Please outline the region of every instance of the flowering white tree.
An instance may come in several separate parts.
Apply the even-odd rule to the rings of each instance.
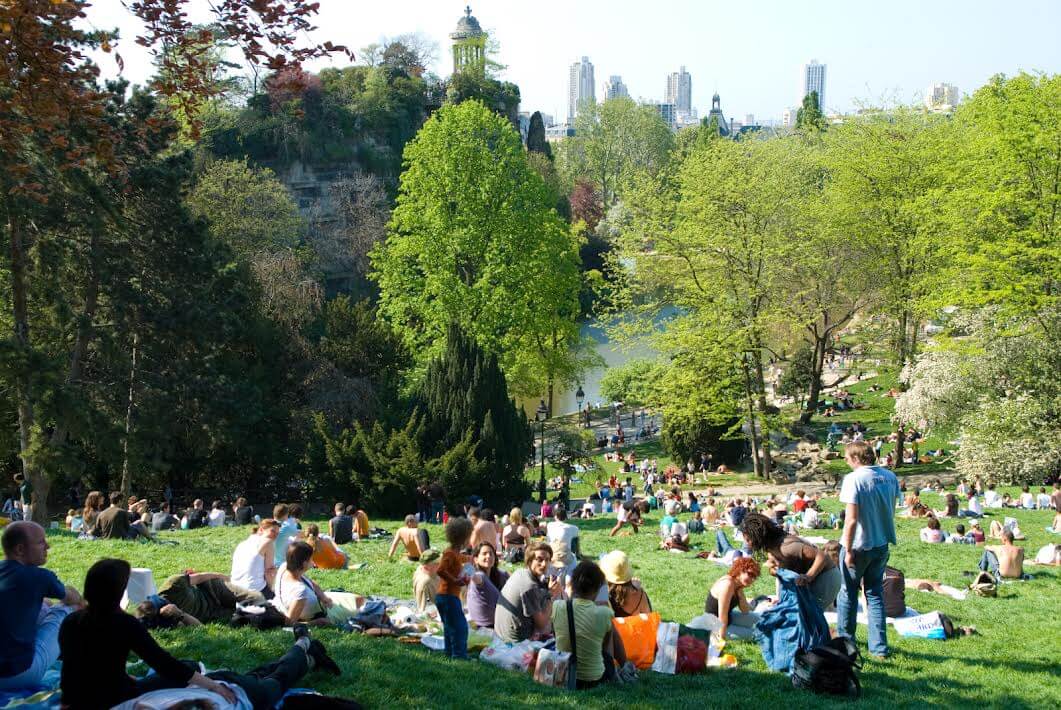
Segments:
[[[955,464],[961,473],[1004,483],[1037,483],[1061,471],[1061,384],[1056,374],[1061,370],[1061,344],[1043,335],[1042,329],[1024,328],[1022,323],[997,320],[995,311],[984,310],[955,324],[957,332],[968,333],[964,337],[945,339],[939,347],[922,355],[913,365],[904,368],[901,378],[909,387],[896,402],[895,419],[907,424],[923,420],[936,429],[956,433],[962,440]]]

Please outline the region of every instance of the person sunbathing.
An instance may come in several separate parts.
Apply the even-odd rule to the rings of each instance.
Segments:
[[[1023,579],[1024,548],[1015,545],[1013,532],[1007,528],[1001,532],[1002,545],[985,547],[979,566],[981,570],[990,572],[997,576],[1010,579]]]
[[[411,514],[405,516],[404,525],[396,531],[388,552],[388,559],[392,559],[400,543],[405,549],[405,556],[411,561],[418,561],[422,553],[428,546],[424,537],[425,531],[419,528],[417,516]]]

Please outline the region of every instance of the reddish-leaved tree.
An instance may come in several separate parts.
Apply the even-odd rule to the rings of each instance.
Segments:
[[[62,193],[81,190],[93,180],[103,178],[121,190],[123,168],[121,155],[130,153],[116,148],[140,140],[147,142],[159,127],[157,119],[145,122],[142,136],[120,135],[108,115],[108,95],[97,87],[99,69],[88,60],[87,51],[98,48],[117,56],[116,37],[111,33],[78,28],[87,24],[87,0],[5,0],[0,3],[0,231],[4,244],[0,269],[9,279],[9,295],[5,300],[12,332],[6,348],[18,416],[20,452],[23,472],[34,488],[34,520],[45,522],[49,481],[43,469],[52,450],[63,445],[61,431],[37,420],[39,397],[29,301],[34,273],[32,257],[38,230],[36,221]],[[296,71],[302,61],[348,50],[328,42],[307,45],[299,41],[313,27],[310,21],[319,9],[318,3],[277,0],[212,0],[213,21],[243,52],[247,59],[275,72],[292,66]],[[167,79],[156,86],[158,92],[173,99],[195,127],[197,107],[214,88],[206,65],[209,46],[186,15],[190,0],[124,0],[124,6],[144,22],[145,30],[135,41],[153,51]],[[84,326],[70,348],[67,379],[75,378],[91,333],[91,313],[94,297],[90,292],[84,300]]]

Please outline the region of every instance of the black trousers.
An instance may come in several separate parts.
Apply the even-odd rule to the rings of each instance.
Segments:
[[[255,710],[271,710],[283,696],[285,692],[301,679],[308,672],[308,663],[306,654],[300,647],[294,646],[278,660],[259,667],[245,674],[222,670],[209,673],[207,677],[242,687]]]
[[[299,647],[293,646],[281,658],[276,661],[263,665],[245,674],[224,670],[215,671],[207,674],[210,678],[239,686],[244,690],[255,710],[271,710],[285,693],[308,672],[308,663],[306,653]],[[122,700],[131,699],[152,691],[180,687],[182,685],[155,674],[135,681],[135,690]],[[199,666],[196,662],[181,660],[186,665],[198,671]]]

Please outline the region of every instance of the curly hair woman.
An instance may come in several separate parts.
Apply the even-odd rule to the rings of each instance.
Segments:
[[[723,639],[728,637],[748,639],[753,638],[754,626],[759,621],[759,615],[752,612],[745,594],[745,589],[751,586],[760,575],[760,564],[751,557],[742,557],[735,560],[727,573],[715,582],[710,589],[705,605],[705,611],[711,618],[711,628]]]
[[[789,534],[767,517],[757,513],[749,513],[742,523],[741,529],[747,546],[754,552],[765,552],[772,575],[779,568],[787,569],[798,573],[797,585],[808,586],[824,612],[834,604],[841,585],[840,570],[823,550],[797,536]]]

